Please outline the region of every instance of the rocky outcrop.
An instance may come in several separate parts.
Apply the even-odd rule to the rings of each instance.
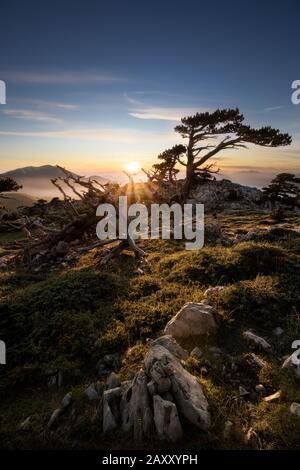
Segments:
[[[184,306],[168,323],[165,328],[164,333],[167,335],[171,335],[178,338],[185,338],[193,336],[200,336],[215,332],[217,328],[218,315],[214,308],[203,303],[193,303],[191,302],[184,305]]]
[[[264,200],[263,193],[259,189],[238,184],[226,179],[221,180],[211,181],[204,183],[198,184],[197,187],[190,192],[190,202],[201,203],[205,205],[205,212],[221,209],[232,210],[232,211],[239,210],[248,210],[257,208],[268,209],[268,203]]]
[[[165,335],[151,342],[143,363],[143,368],[137,372],[132,382],[123,382],[119,387],[105,391],[103,397],[103,433],[107,434],[120,427],[125,434],[133,436],[135,442],[145,441],[155,434],[163,441],[175,442],[181,439],[183,432],[183,422],[192,425],[196,428],[206,431],[210,425],[210,417],[207,401],[200,384],[195,377],[186,370],[182,363],[188,356],[187,352],[177,343],[173,337]]]

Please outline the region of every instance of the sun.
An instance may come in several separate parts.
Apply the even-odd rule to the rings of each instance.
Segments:
[[[131,174],[135,174],[136,173],[140,170],[140,166],[138,162],[134,161],[127,163],[125,166],[126,171]]]

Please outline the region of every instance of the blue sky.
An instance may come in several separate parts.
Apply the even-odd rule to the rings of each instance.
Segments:
[[[126,161],[136,160],[149,167],[159,152],[181,140],[172,130],[181,116],[203,110],[212,110],[218,107],[239,107],[251,125],[269,124],[292,134],[294,141],[290,148],[271,150],[256,148],[220,155],[218,162],[226,176],[244,183],[262,185],[276,172],[284,171],[300,172],[300,106],[291,104],[291,82],[300,78],[299,43],[299,25],[300,5],[296,0],[239,2],[165,1],[138,2],[132,1],[33,1],[1,0],[0,61],[0,78],[7,83],[7,105],[0,105],[0,172],[22,166],[60,163],[76,171],[87,174],[120,172]]]

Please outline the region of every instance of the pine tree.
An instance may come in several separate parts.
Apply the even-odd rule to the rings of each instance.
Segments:
[[[217,109],[216,111],[199,113],[181,119],[181,125],[175,126],[175,132],[179,133],[188,143],[184,146],[180,146],[180,152],[174,155],[175,163],[172,159],[172,164],[178,164],[183,165],[186,170],[185,182],[183,187],[182,196],[187,197],[195,178],[195,174],[208,169],[207,161],[222,151],[241,148],[247,148],[245,144],[254,144],[265,147],[274,147],[290,145],[292,140],[288,134],[282,133],[277,129],[269,127],[253,128],[244,124],[244,116],[240,113],[239,109]],[[159,156],[167,165],[170,149]]]

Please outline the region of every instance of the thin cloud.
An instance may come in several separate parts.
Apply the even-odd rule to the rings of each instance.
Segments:
[[[171,144],[176,142],[176,136],[173,132],[169,133],[160,133],[160,134],[124,128],[85,128],[83,129],[73,129],[49,131],[0,131],[0,136],[12,137],[39,138],[68,138],[92,141],[96,141],[120,143],[130,144],[145,143],[152,144],[155,140],[155,143],[166,145]]]
[[[86,72],[71,71],[67,72],[57,71],[59,72],[50,72],[20,72],[3,74],[5,79],[8,80],[27,84],[58,85],[68,85],[91,84],[93,83],[98,84],[107,84],[126,80],[122,77],[108,73]]]
[[[3,114],[7,115],[14,118],[34,121],[52,123],[60,123],[63,121],[60,119],[52,116],[38,111],[21,109],[3,109]]]
[[[198,112],[194,109],[180,108],[174,108],[152,107],[147,107],[149,108],[143,107],[145,108],[135,109],[129,112],[129,115],[138,119],[151,120],[159,120],[176,121],[180,121],[183,116],[196,114],[194,113]],[[199,113],[199,108],[198,111]]]
[[[266,113],[276,111],[281,109],[285,107],[282,105],[278,105],[280,106],[267,107],[261,110],[262,113]]]

